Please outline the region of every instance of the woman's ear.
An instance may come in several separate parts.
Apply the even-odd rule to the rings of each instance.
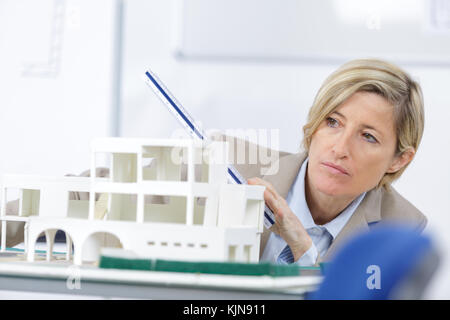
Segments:
[[[414,158],[415,152],[414,148],[410,147],[409,147],[399,155],[395,156],[393,161],[386,173],[394,173],[398,171],[409,163]]]

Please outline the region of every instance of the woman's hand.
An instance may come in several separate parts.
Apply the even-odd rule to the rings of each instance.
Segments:
[[[312,241],[299,219],[292,211],[289,207],[285,199],[281,197],[270,183],[259,178],[252,178],[247,180],[249,185],[258,185],[265,186],[264,197],[265,202],[275,215],[275,224],[269,229],[273,232],[281,236],[289,246],[294,256],[294,261],[296,261],[312,246]]]

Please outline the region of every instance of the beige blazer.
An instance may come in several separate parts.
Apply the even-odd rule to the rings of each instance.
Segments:
[[[225,136],[217,136],[213,140],[229,141],[230,162],[234,164],[237,170],[247,179],[253,177],[260,177],[272,184],[281,196],[285,198],[307,155],[305,152],[293,154],[285,152],[278,152],[243,140]],[[373,189],[367,192],[363,200],[347,223],[332,243],[325,257],[319,257],[318,262],[329,260],[339,247],[344,243],[347,238],[356,232],[369,229],[369,224],[383,220],[395,220],[411,224],[421,231],[425,228],[427,221],[426,217],[416,208],[391,187],[390,191],[383,189]],[[7,223],[7,246],[13,246],[23,241],[23,223]],[[261,238],[260,254],[262,254],[270,234],[269,230],[265,229]],[[7,214],[18,211],[18,200],[7,203]],[[270,164],[264,165],[261,154],[274,156],[277,160]],[[274,168],[278,167],[276,174],[264,175],[262,169]],[[71,199],[87,199],[88,195],[80,193],[71,195]],[[108,170],[100,167],[97,171],[97,176],[108,176]],[[258,155],[256,163],[249,163],[249,156],[251,152]],[[237,156],[239,150],[241,154],[244,149],[246,155],[244,161]],[[89,176],[89,169],[81,174],[81,176]]]

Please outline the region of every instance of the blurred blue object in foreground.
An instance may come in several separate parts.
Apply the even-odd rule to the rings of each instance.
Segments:
[[[390,224],[378,226],[365,233],[359,234],[350,240],[336,254],[331,262],[327,264],[324,270],[324,280],[318,290],[309,294],[308,299],[388,299],[420,299],[429,281],[437,269],[439,262],[439,256],[430,238],[406,226]]]

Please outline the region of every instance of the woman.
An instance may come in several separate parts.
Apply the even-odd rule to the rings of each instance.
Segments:
[[[281,156],[277,165],[280,169],[276,175],[250,178],[248,184],[267,186],[264,195],[266,203],[274,213],[276,223],[262,234],[261,260],[282,263],[296,263],[300,265],[311,265],[328,260],[346,237],[359,230],[363,230],[382,220],[400,220],[412,224],[421,232],[427,223],[425,216],[391,187],[391,182],[399,178],[414,157],[420,143],[424,126],[423,100],[419,84],[414,81],[403,71],[396,66],[380,60],[366,59],[351,61],[345,64],[327,78],[318,92],[308,116],[308,122],[304,127],[303,152]],[[241,167],[242,173],[246,176],[245,168]]]

